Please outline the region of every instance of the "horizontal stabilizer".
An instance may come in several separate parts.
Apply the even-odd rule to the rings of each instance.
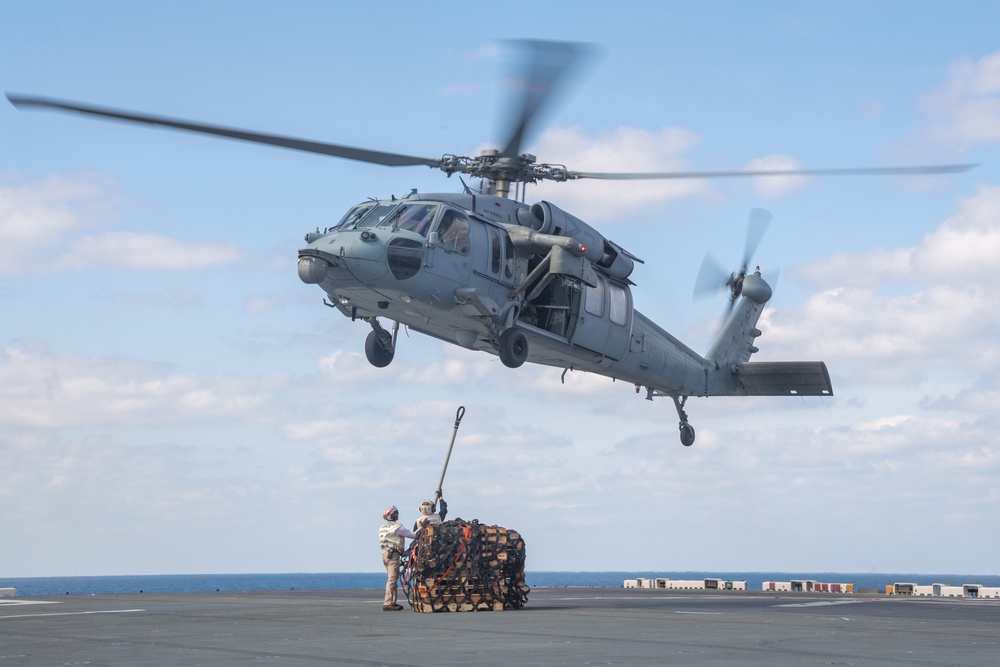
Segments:
[[[812,396],[833,396],[832,386],[827,368],[824,362],[756,362],[736,364],[737,375],[747,396],[787,396],[791,395]]]

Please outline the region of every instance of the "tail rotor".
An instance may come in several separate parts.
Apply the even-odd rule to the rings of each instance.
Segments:
[[[744,251],[740,266],[736,271],[729,273],[722,266],[711,254],[707,253],[695,282],[694,297],[705,297],[723,290],[729,290],[729,300],[726,315],[730,314],[743,289],[743,284],[747,274],[749,264],[773,217],[771,213],[763,209],[756,208],[751,210],[748,223]]]

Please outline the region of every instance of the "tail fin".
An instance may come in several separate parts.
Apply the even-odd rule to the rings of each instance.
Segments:
[[[725,323],[716,340],[706,355],[706,359],[715,364],[718,369],[733,368],[737,363],[748,361],[751,355],[759,350],[752,343],[761,334],[756,325],[766,303],[770,299],[771,290],[758,271],[744,278],[742,286],[742,296]]]
[[[715,365],[721,382],[720,393],[732,395],[761,396],[832,396],[833,389],[825,362],[766,362],[748,363],[751,355],[758,351],[753,341],[762,333],[756,326],[765,304],[772,294],[770,288],[758,272],[745,277],[742,296],[716,340],[706,355],[706,359]]]

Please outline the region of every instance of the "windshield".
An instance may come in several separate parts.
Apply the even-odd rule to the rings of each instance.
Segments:
[[[370,227],[380,225],[389,215],[392,210],[396,208],[398,204],[395,202],[379,203],[372,206],[369,210],[354,226],[355,228],[364,227]]]
[[[393,229],[401,229],[426,236],[439,208],[437,204],[406,204],[399,207],[389,218],[383,219],[379,226],[384,227],[390,224]]]
[[[330,228],[331,230],[338,229],[342,227],[349,227],[355,224],[362,219],[367,212],[374,206],[374,202],[367,202],[353,207],[345,214],[337,224]]]

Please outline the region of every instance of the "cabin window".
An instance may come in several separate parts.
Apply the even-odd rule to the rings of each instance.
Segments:
[[[489,229],[490,241],[490,271],[494,274],[499,274],[501,265],[501,246],[498,232],[494,229]]]
[[[504,237],[504,247],[506,256],[506,260],[504,266],[504,276],[509,279],[513,277],[514,271],[515,257],[516,259],[515,249],[509,236],[505,232]]]
[[[595,287],[587,286],[585,300],[585,311],[598,317],[602,317],[604,313],[604,309],[605,293],[603,280],[598,279]]]
[[[609,284],[610,302],[610,318],[613,323],[621,325],[627,324],[628,320],[628,296],[626,291],[623,287],[613,284]]]
[[[466,255],[469,251],[469,241],[470,227],[468,218],[461,212],[449,209],[445,212],[437,229],[438,239],[438,244],[447,250]]]

